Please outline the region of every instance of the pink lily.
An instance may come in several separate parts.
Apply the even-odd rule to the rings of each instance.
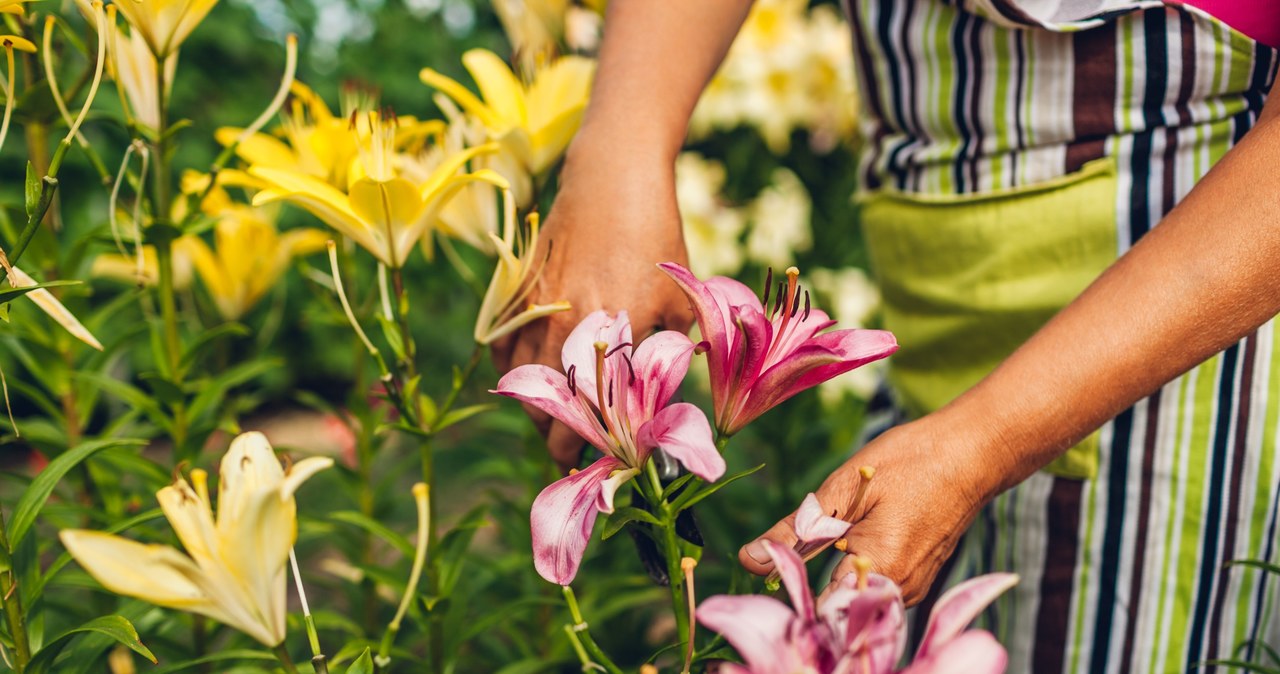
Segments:
[[[761,596],[718,596],[707,599],[697,611],[698,621],[723,635],[743,657],[744,665],[724,664],[719,671],[729,674],[840,674],[937,674],[960,671],[972,674],[1000,674],[1007,664],[1005,650],[985,631],[965,631],[965,627],[1000,594],[1018,581],[1013,574],[990,574],[969,580],[944,593],[932,612],[914,664],[904,670],[893,669],[906,647],[905,609],[898,586],[882,575],[867,573],[847,576],[815,606],[801,557],[790,548],[766,541],[790,597],[792,608],[773,598]]]
[[[659,264],[689,298],[706,344],[717,429],[730,436],[765,412],[798,393],[869,362],[884,358],[897,350],[896,338],[888,331],[853,329],[822,332],[835,324],[823,311],[812,308],[807,290],[803,294],[803,308],[798,280],[799,271],[793,266],[786,271],[787,281],[781,285],[772,312],[767,309],[771,280],[767,282],[763,301],[744,285],[727,277],[713,277],[702,282],[686,268],[674,263]]]
[[[660,447],[700,478],[713,482],[724,474],[725,463],[716,448],[706,416],[690,403],[668,404],[685,375],[695,347],[688,337],[676,331],[664,331],[650,336],[633,349],[631,328],[625,311],[613,317],[602,310],[586,316],[568,337],[562,349],[564,373],[543,365],[522,365],[506,374],[493,392],[525,402],[561,421],[606,455],[590,466],[546,487],[534,502],[531,517],[535,565],[542,578],[567,586],[576,574],[598,512],[613,513],[613,498],[618,488],[640,472],[653,449]]]

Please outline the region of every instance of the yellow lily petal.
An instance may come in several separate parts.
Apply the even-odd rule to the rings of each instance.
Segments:
[[[236,437],[220,464],[220,474],[217,517],[220,527],[223,523],[236,520],[241,514],[252,494],[261,489],[276,489],[284,477],[284,470],[277,456],[265,436],[258,432],[248,432]]]
[[[301,484],[317,473],[333,466],[335,462],[329,457],[309,457],[293,464],[283,481],[280,491],[282,498],[288,498],[292,497]]]
[[[483,49],[472,49],[463,54],[462,61],[464,66],[472,76],[480,90],[486,104],[507,126],[524,126],[527,122],[528,117],[523,86],[505,62],[491,51]]]
[[[376,255],[382,244],[382,233],[372,231],[369,225],[360,219],[352,209],[347,196],[329,184],[313,177],[287,171],[255,167],[250,170],[250,175],[265,181],[271,186],[255,195],[253,205],[258,206],[274,201],[287,200],[305,209],[335,229],[353,239]]]
[[[187,552],[202,566],[215,560],[216,545],[213,515],[210,507],[186,481],[180,478],[173,484],[162,488],[157,494],[157,499],[167,519]]]
[[[83,530],[63,530],[59,536],[67,550],[86,571],[108,590],[121,595],[136,597],[157,605],[197,612],[221,621],[226,621],[226,615],[216,607],[200,582],[202,573],[193,560],[169,546],[142,544],[109,534]]]
[[[565,300],[551,304],[531,305],[525,310],[504,323],[496,327],[487,334],[480,334],[480,325],[476,326],[475,340],[479,344],[488,345],[533,321],[550,315],[568,310],[572,308],[571,304]]]
[[[530,138],[531,151],[530,170],[535,174],[542,174],[552,166],[564,153],[572,139],[580,127],[586,104],[564,112],[545,126],[537,130]]]
[[[596,69],[596,63],[593,59],[577,56],[566,56],[558,59],[537,73],[526,93],[526,101],[529,111],[528,128],[535,133],[569,109],[585,106],[590,92]]]
[[[295,80],[290,86],[290,93],[305,105],[313,120],[318,124],[329,122],[335,118],[321,97],[305,84]]]
[[[432,194],[441,189],[448,180],[456,175],[473,158],[479,155],[495,152],[499,146],[493,143],[466,149],[449,155],[438,164],[422,183],[420,187],[420,193],[423,199],[430,199]]]
[[[31,53],[35,53],[37,49],[34,43],[22,37],[14,35],[0,35],[0,45],[7,49],[12,49]]]
[[[393,268],[403,267],[408,248],[402,250],[397,244],[401,236],[411,237],[410,245],[420,236],[425,204],[414,185],[405,179],[397,178],[383,182],[365,178],[358,181],[350,188],[349,197],[352,210],[374,230],[383,235],[390,246],[383,261]]]
[[[103,347],[93,335],[77,320],[73,314],[46,289],[41,288],[29,292],[26,296],[30,299],[44,312],[76,338],[95,349],[102,351]],[[15,288],[20,288],[34,286],[38,283],[19,268],[11,266],[9,276],[10,284]]]
[[[298,162],[295,152],[287,144],[272,136],[262,133],[256,133],[240,143],[235,153],[248,164],[283,169],[295,168]],[[215,131],[215,138],[221,145],[229,147],[236,142],[243,130],[232,127],[224,127]]]
[[[452,99],[467,112],[476,116],[488,127],[497,129],[504,127],[504,121],[494,111],[462,85],[456,81],[430,68],[425,68],[419,72],[420,79],[423,83],[440,91]]]

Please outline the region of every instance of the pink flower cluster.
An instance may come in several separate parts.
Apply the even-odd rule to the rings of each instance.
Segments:
[[[1008,654],[989,632],[965,629],[994,599],[1019,581],[1016,575],[999,573],[972,578],[942,594],[931,613],[914,661],[903,670],[894,669],[905,651],[906,635],[905,610],[900,590],[889,578],[875,574],[847,575],[816,604],[809,588],[805,567],[799,555],[788,547],[765,541],[791,600],[791,607],[772,597],[753,595],[709,597],[697,610],[697,621],[723,635],[742,657],[745,664],[723,663],[720,674],[937,674],[959,672],[970,674],[1002,674]]]

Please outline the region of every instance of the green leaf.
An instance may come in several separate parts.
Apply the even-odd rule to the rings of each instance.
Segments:
[[[98,618],[66,632],[53,639],[35,654],[25,670],[26,674],[44,674],[50,671],[55,660],[72,638],[78,634],[91,633],[102,634],[126,646],[154,663],[159,663],[153,653],[141,642],[134,626],[122,616],[114,615]]]
[[[689,490],[672,506],[678,512],[689,508],[727,486],[764,468],[766,464],[761,464],[740,472],[709,485],[701,490]]]
[[[387,318],[383,313],[377,313],[377,319],[382,329],[383,335],[399,361],[405,361],[407,358],[403,341],[398,324]]]
[[[440,570],[440,595],[435,601],[447,599],[461,576],[467,550],[477,530],[489,525],[488,514],[489,506],[485,504],[472,509],[443,537],[438,547]]]
[[[375,520],[355,511],[340,511],[329,514],[329,519],[358,527],[382,539],[394,547],[404,556],[411,558],[415,555],[415,548],[405,537]]]
[[[357,658],[353,662],[347,670],[347,674],[372,674],[375,672],[370,648],[366,647],[362,654]]]
[[[7,303],[19,298],[37,289],[76,285],[80,284],[80,281],[66,280],[58,280],[43,283],[39,283],[21,288],[7,288],[0,291],[0,303]]]
[[[1240,566],[1258,569],[1268,573],[1280,573],[1280,566],[1257,560],[1234,560],[1226,563],[1226,566]]]
[[[9,524],[8,534],[11,549],[16,548],[33,524],[39,512],[58,483],[66,473],[97,452],[110,448],[146,445],[145,441],[126,439],[103,439],[83,443],[53,459],[47,467],[37,476],[25,491],[15,507],[13,517]]]
[[[283,363],[278,359],[262,359],[248,362],[232,368],[221,374],[200,384],[200,392],[190,404],[190,417],[195,418],[214,407],[215,403],[222,401],[229,390],[273,370],[280,368]]]
[[[199,658],[178,663],[170,664],[153,669],[146,670],[148,674],[170,674],[193,669],[204,664],[234,660],[246,660],[276,662],[276,656],[270,652],[245,649],[237,649],[233,650],[221,650],[215,653]]]
[[[34,217],[40,201],[41,184],[41,176],[37,172],[32,162],[28,160],[26,168],[25,193],[25,207],[28,218]]]
[[[245,337],[251,335],[251,330],[243,324],[235,322],[228,322],[208,330],[203,331],[186,349],[181,358],[180,367],[184,369],[191,365],[194,360],[212,343],[225,337]]]
[[[143,412],[154,423],[167,430],[170,428],[170,420],[158,403],[144,392],[128,383],[99,372],[86,372],[80,371],[72,375],[77,378],[97,384],[101,389],[125,402],[130,406]]]
[[[491,403],[473,405],[453,410],[447,413],[439,422],[432,425],[432,432],[438,432],[467,419],[473,416],[496,409],[498,405]]]
[[[169,405],[175,405],[185,401],[186,397],[179,385],[160,374],[156,372],[150,372],[139,375],[140,379],[145,382],[152,392],[154,398]]]
[[[642,521],[657,526],[661,526],[661,522],[652,514],[639,508],[629,506],[617,508],[607,519],[602,533],[601,540],[606,540],[619,532],[629,523],[635,521]]]
[[[692,472],[681,476],[670,483],[664,488],[661,496],[664,500],[668,499],[678,491],[682,487],[696,477]]]

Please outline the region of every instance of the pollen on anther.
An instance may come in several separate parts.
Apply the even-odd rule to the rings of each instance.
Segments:
[[[577,474],[581,471],[577,468],[571,468],[568,475],[572,476]]]

